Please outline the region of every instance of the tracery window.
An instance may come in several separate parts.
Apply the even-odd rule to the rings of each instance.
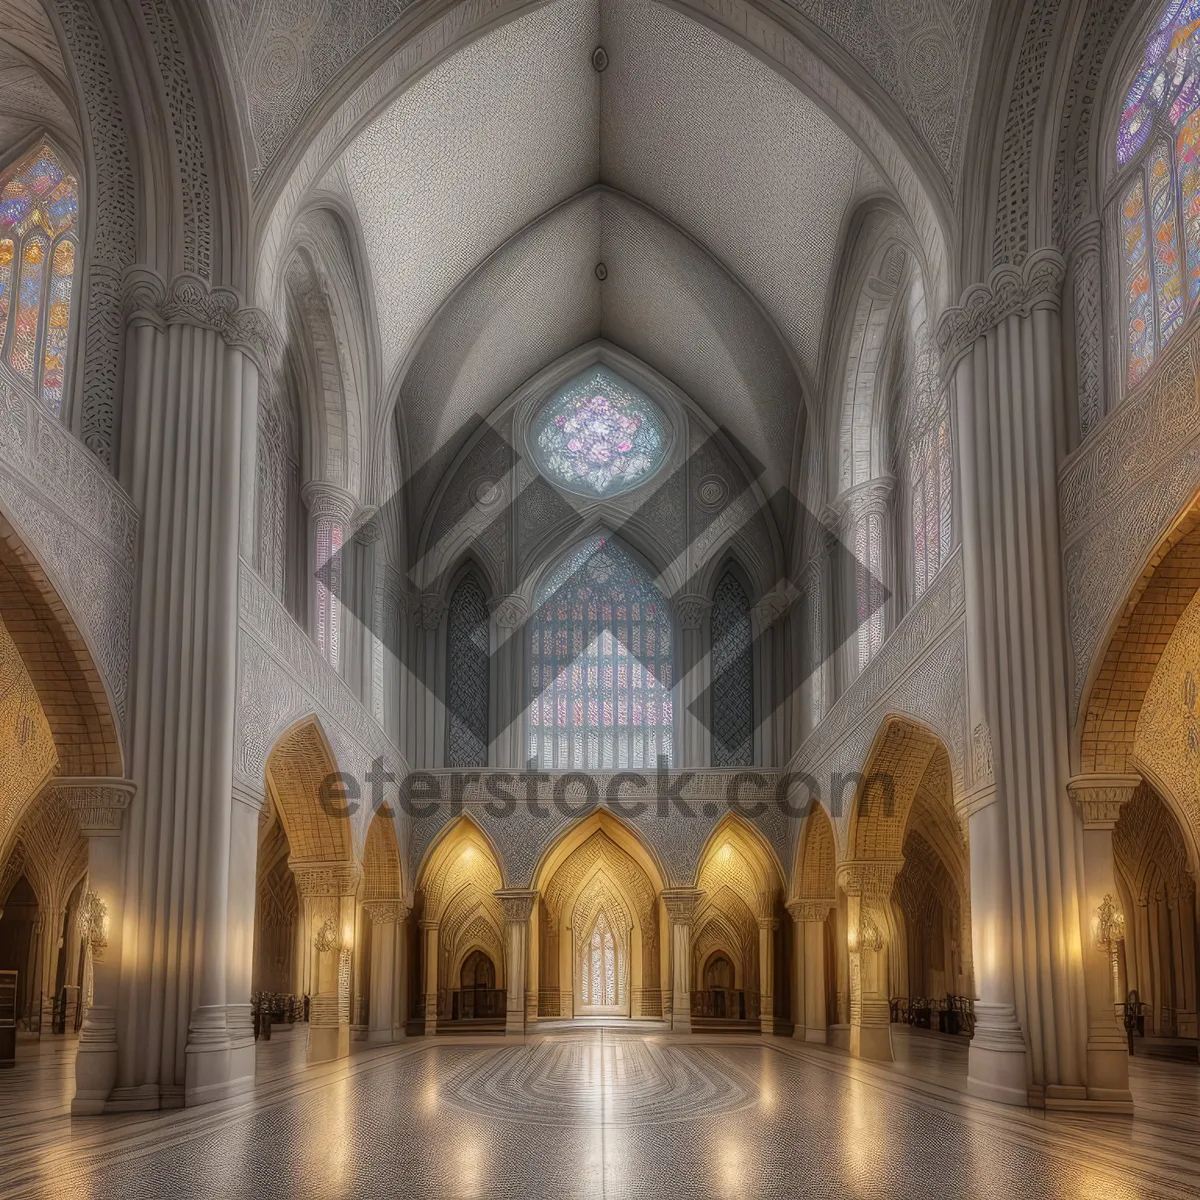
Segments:
[[[61,413],[70,332],[71,301],[76,272],[77,246],[78,185],[47,142],[42,142],[0,176],[0,328],[4,356],[13,371],[27,381],[52,413]]]
[[[752,764],[753,738],[752,633],[749,602],[744,589],[732,572],[726,572],[715,590],[711,614],[712,724],[712,757],[714,766],[748,766]]]
[[[602,910],[598,915],[590,937],[584,949],[581,966],[581,996],[583,1004],[614,1007],[618,1002],[616,943],[606,915]]]
[[[673,710],[671,691],[673,680],[672,629],[667,603],[642,564],[606,536],[594,536],[581,545],[550,575],[538,593],[531,625],[529,736],[529,756],[544,769],[590,769],[655,768],[660,757],[672,764]]]
[[[855,525],[854,539],[857,663],[859,671],[864,669],[881,647],[883,639],[883,606],[886,599],[886,592],[882,581],[883,541],[883,522],[881,514],[873,512],[862,516]]]
[[[666,423],[660,408],[646,393],[601,364],[584,371],[553,395],[536,414],[531,429],[531,450],[540,470],[557,486],[594,498],[615,496],[646,481],[662,465],[668,447]]]
[[[952,462],[949,414],[914,439],[910,445],[910,470],[912,493],[912,527],[915,598],[919,598],[949,557],[951,544],[952,500]]]
[[[489,699],[489,613],[484,591],[473,574],[466,574],[453,592],[448,610],[447,651],[447,767],[481,767],[487,765]]]
[[[1200,129],[1200,0],[1170,0],[1146,45],[1143,63],[1128,92],[1117,136],[1117,163],[1128,169],[1120,191],[1118,216],[1125,326],[1126,384],[1130,388],[1139,382],[1200,299],[1200,165],[1197,161]]]

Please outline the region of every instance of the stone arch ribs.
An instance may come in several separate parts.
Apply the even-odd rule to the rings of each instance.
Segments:
[[[268,787],[290,846],[293,863],[353,862],[353,835],[349,815],[337,813],[340,801],[330,784],[339,769],[317,717],[307,717],[282,735],[268,757],[266,771]]]

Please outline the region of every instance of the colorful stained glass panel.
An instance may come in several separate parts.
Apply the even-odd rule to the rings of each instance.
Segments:
[[[69,240],[61,240],[54,250],[44,342],[42,384],[42,398],[47,407],[56,414],[60,412],[63,392],[72,288],[74,273],[74,244]]]
[[[1177,230],[1175,195],[1168,149],[1165,145],[1156,145],[1148,161],[1150,195],[1151,225],[1153,232],[1153,271],[1157,298],[1160,345],[1165,345],[1182,323],[1184,312]]]
[[[1177,167],[1182,204],[1183,234],[1184,238],[1188,304],[1193,306],[1200,297],[1200,110],[1191,114],[1183,124],[1177,138]]]
[[[648,395],[606,367],[596,365],[575,378],[547,401],[533,420],[530,440],[534,458],[542,472],[554,483],[570,491],[594,497],[616,495],[647,480],[663,463],[668,447],[667,425],[660,408]]]
[[[1153,302],[1151,289],[1143,183],[1139,177],[1131,186],[1122,205],[1122,234],[1124,250],[1128,317],[1128,360],[1127,383],[1132,387],[1141,379],[1152,364],[1155,356]]]
[[[15,372],[32,381],[35,377],[38,328],[45,283],[46,260],[49,248],[48,240],[39,233],[26,237],[23,250],[17,296],[17,307],[12,334],[10,364]]]

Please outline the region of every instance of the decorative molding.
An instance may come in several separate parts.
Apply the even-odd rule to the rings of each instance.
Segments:
[[[837,867],[836,882],[848,896],[853,896],[877,904],[883,903],[890,899],[893,885],[904,863],[904,859],[849,860],[844,861]]]
[[[126,321],[130,324],[146,323],[163,330],[170,325],[181,324],[210,329],[218,333],[230,347],[245,352],[264,375],[268,375],[281,351],[281,340],[272,318],[261,309],[246,306],[237,290],[224,287],[213,287],[201,277],[190,273],[177,274],[168,285],[157,272],[145,265],[127,269],[123,282],[123,298]]]
[[[411,910],[411,905],[403,899],[377,900],[364,901],[363,907],[374,926],[393,924],[399,924],[406,920]]]
[[[958,306],[947,309],[938,321],[937,340],[944,376],[950,373],[959,359],[968,352],[977,340],[1010,316],[1027,316],[1036,308],[1047,307],[1056,309],[1060,308],[1066,261],[1057,249],[1043,248],[1030,254],[1021,267],[1002,264],[992,268],[986,284],[976,282],[965,290]]]
[[[976,723],[972,732],[972,781],[973,785],[989,784],[994,781],[994,762],[993,747],[990,730],[986,722],[982,720]]]
[[[671,602],[672,614],[679,629],[683,631],[696,631],[702,628],[704,617],[712,607],[712,601],[705,596],[694,594],[686,594],[674,598]]]
[[[698,905],[704,893],[692,888],[663,889],[661,896],[671,925],[691,925]]]
[[[319,898],[352,896],[357,893],[363,874],[358,863],[349,861],[337,861],[327,862],[289,859],[288,865],[293,874],[297,891],[302,898]]]
[[[358,507],[355,497],[339,486],[320,480],[310,480],[301,487],[301,498],[311,519],[336,522],[344,526],[349,525]]]
[[[824,923],[836,902],[832,899],[800,899],[787,902],[786,908],[796,923]]]
[[[523,626],[529,615],[530,609],[528,598],[520,594],[514,593],[499,598],[492,606],[492,615],[498,628],[505,629],[517,629]]]
[[[1091,774],[1071,778],[1067,784],[1068,793],[1081,815],[1085,830],[1113,829],[1119,819],[1121,809],[1133,796],[1142,781],[1139,775],[1113,774]]]
[[[98,669],[111,696],[117,722],[124,727],[129,684],[133,595],[136,581],[139,516],[133,502],[87,448],[78,441],[6,367],[0,366],[0,498],[21,540],[35,552],[91,646]]]
[[[81,833],[86,837],[119,836],[125,813],[137,789],[134,781],[105,777],[54,778],[46,787],[55,791],[74,813]]]
[[[536,890],[520,889],[502,889],[493,893],[500,904],[506,924],[519,924],[528,921],[539,894]]]
[[[845,536],[864,517],[874,514],[886,516],[891,512],[892,499],[896,486],[896,480],[889,476],[877,476],[842,491],[826,510],[830,519],[827,525],[835,538],[841,530]]]

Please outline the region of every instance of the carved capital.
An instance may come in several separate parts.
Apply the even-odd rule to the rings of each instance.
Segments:
[[[943,373],[947,374],[976,341],[1010,315],[1026,316],[1038,307],[1060,307],[1065,265],[1062,255],[1056,249],[1046,248],[1031,253],[1020,268],[1004,264],[993,269],[986,284],[976,283],[965,289],[959,306],[947,309],[937,324],[937,342],[941,356]]]
[[[759,929],[773,932],[779,929],[780,923],[777,917],[768,917],[758,916],[757,921]]]
[[[1081,815],[1085,829],[1111,830],[1118,821],[1122,806],[1130,800],[1142,781],[1140,776],[1125,774],[1093,774],[1074,777],[1067,782],[1068,793]]]
[[[361,869],[357,863],[342,861],[296,861],[290,859],[288,864],[293,874],[298,894],[303,898],[333,897],[352,896],[357,893],[361,877]]]
[[[699,889],[689,888],[665,889],[661,894],[671,924],[690,925],[693,919],[697,905],[703,894]]]
[[[439,628],[447,606],[446,601],[438,593],[426,593],[421,595],[416,612],[416,616],[421,629],[427,632],[434,632]]]
[[[760,630],[768,629],[786,614],[790,608],[794,597],[782,591],[773,591],[767,593],[752,606],[752,613],[756,626]]]
[[[521,627],[529,616],[529,604],[525,596],[517,593],[513,593],[499,598],[492,606],[492,613],[497,626],[503,629],[513,629]]]
[[[506,924],[522,923],[528,920],[538,896],[538,892],[534,890],[518,889],[502,889],[493,893],[500,903]]]
[[[888,514],[895,489],[895,480],[889,476],[881,476],[866,481],[843,491],[831,505],[835,526],[848,532],[863,518],[872,514],[884,515]]]
[[[849,948],[851,953],[873,952],[878,953],[883,947],[885,940],[879,927],[868,910],[863,909],[860,913],[856,929],[852,930],[851,944]]]
[[[903,865],[902,859],[852,860],[841,863],[837,869],[837,883],[849,896],[857,897],[873,905],[884,902],[889,898],[896,877]]]
[[[712,601],[702,595],[686,594],[677,597],[671,601],[672,612],[677,626],[683,631],[695,631],[701,629],[705,614],[712,608]]]
[[[81,833],[84,837],[116,836],[120,833],[124,815],[136,791],[136,784],[130,780],[102,777],[64,777],[51,780],[48,785],[74,814]]]
[[[411,910],[411,906],[404,899],[375,899],[364,902],[363,908],[369,917],[373,925],[398,924],[404,921]]]
[[[378,518],[379,510],[377,506],[366,505],[358,508],[353,515],[352,522],[355,527],[354,537],[361,545],[370,545],[379,539],[382,533],[381,523]]]
[[[315,520],[325,519],[347,525],[358,507],[355,498],[348,492],[333,484],[318,480],[313,480],[304,484],[301,490],[301,497],[311,517]]]
[[[787,910],[796,923],[823,923],[833,908],[835,902],[831,899],[797,899],[787,902]]]

